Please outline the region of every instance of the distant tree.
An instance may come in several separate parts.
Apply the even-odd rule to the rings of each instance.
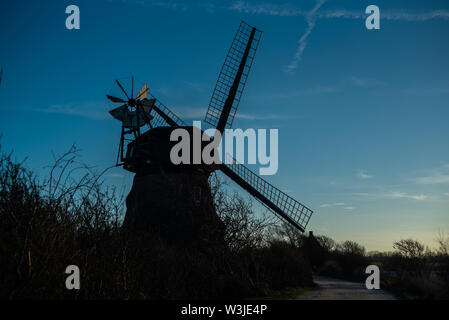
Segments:
[[[437,248],[439,254],[447,256],[448,254],[449,256],[449,236],[441,232],[439,232],[439,234],[436,240],[439,246],[438,249]]]
[[[405,257],[410,258],[421,258],[424,256],[425,252],[425,246],[418,241],[417,240],[409,239],[403,239],[393,243],[393,248],[399,251],[399,253]]]
[[[277,240],[286,241],[295,247],[300,248],[303,246],[306,237],[295,228],[289,224],[283,222],[275,225],[270,229],[272,241]]]
[[[399,255],[398,259],[399,272],[401,278],[414,277],[421,277],[429,270],[426,270],[426,264],[428,256],[425,246],[417,240],[409,239],[403,239],[393,243],[393,248],[396,249]]]
[[[352,255],[364,256],[366,251],[364,247],[357,243],[358,242],[347,240],[349,241],[345,241],[338,246],[339,252],[340,250],[343,254]]]
[[[332,239],[329,237],[323,235],[320,235],[316,236],[316,238],[317,240],[323,248],[329,252],[333,251],[336,247],[336,242]]]
[[[364,269],[367,265],[367,259],[365,255],[366,250],[363,246],[354,241],[349,241],[349,240],[335,245],[335,249],[332,251],[332,255],[337,265],[333,269],[339,272],[343,278],[348,279],[359,281],[365,276]]]

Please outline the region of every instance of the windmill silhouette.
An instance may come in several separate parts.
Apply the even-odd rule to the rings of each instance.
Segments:
[[[219,232],[220,224],[213,205],[208,177],[214,170],[219,170],[267,207],[272,212],[303,233],[313,213],[313,211],[269,183],[246,167],[227,155],[227,162],[218,165],[194,164],[173,165],[169,158],[170,151],[175,142],[170,141],[170,133],[176,128],[184,128],[192,135],[197,128],[187,125],[176,115],[150,93],[146,83],[134,97],[134,78],[131,77],[131,92],[126,92],[121,83],[116,80],[116,84],[124,95],[124,98],[108,95],[109,100],[122,105],[110,111],[111,115],[122,122],[122,128],[117,163],[127,170],[135,173],[133,188],[127,198],[127,212],[123,226],[146,229],[148,225],[161,226],[172,237],[190,238],[195,234],[207,232],[211,234]],[[205,118],[206,122],[222,134],[226,128],[231,127],[263,32],[242,21],[234,37],[218,77]]]

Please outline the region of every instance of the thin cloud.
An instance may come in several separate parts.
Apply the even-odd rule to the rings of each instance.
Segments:
[[[175,1],[165,0],[167,1],[158,0],[160,1],[148,0],[108,0],[109,2],[122,3],[129,3],[138,5],[147,8],[158,8],[177,11],[199,10],[203,10],[212,13],[218,9],[222,9],[226,7],[220,6],[213,2],[201,1],[190,1],[192,2]]]
[[[296,16],[307,16],[309,12],[304,10],[295,8],[290,5],[286,5],[282,6],[275,4],[271,4],[267,3],[263,4],[251,4],[247,2],[241,1],[237,1],[232,4],[229,8],[231,10],[255,15],[262,14],[274,16],[283,16],[287,17]]]
[[[299,97],[306,96],[320,95],[325,94],[330,94],[340,92],[344,89],[340,86],[324,85],[319,85],[308,89],[294,90],[282,93],[274,94],[267,95],[268,98],[277,99],[283,99]]]
[[[183,119],[194,120],[203,120],[206,114],[207,108],[203,107],[187,106],[183,106],[185,107],[174,107],[172,108],[175,113]]]
[[[357,196],[372,196],[375,194],[367,193],[362,193],[358,192],[360,193],[352,193],[352,195]]]
[[[69,116],[77,116],[87,118],[89,119],[102,120],[110,118],[109,114],[104,101],[98,102],[92,101],[94,102],[79,103],[55,104],[45,108],[38,108],[34,110],[37,112],[57,114],[61,114]]]
[[[441,168],[430,170],[429,174],[426,176],[424,176],[412,179],[413,182],[420,184],[424,184],[428,185],[433,184],[442,184],[449,183],[449,164],[444,164]]]
[[[449,183],[449,175],[440,173],[442,174],[437,174],[430,176],[422,177],[414,179],[415,182],[419,184],[434,184]]]
[[[208,85],[201,83],[188,81],[184,81],[185,84],[190,88],[191,88],[196,91],[200,92],[209,91],[212,89],[210,85]]]
[[[186,106],[184,107],[176,107],[172,110],[182,118],[189,120],[201,120],[205,117],[207,109],[203,107]],[[236,119],[241,119],[253,121],[262,120],[274,120],[291,119],[295,116],[282,115],[276,114],[255,114],[241,113],[237,112],[235,116]]]
[[[374,79],[370,79],[353,76],[354,77],[341,79],[338,83],[330,84],[316,85],[310,88],[293,90],[272,94],[258,94],[256,98],[273,99],[285,99],[308,96],[339,93],[348,90],[354,90],[354,88],[371,88],[385,85],[385,82],[378,80]]]
[[[298,45],[295,56],[289,65],[287,67],[285,71],[290,72],[294,71],[297,67],[302,58],[303,53],[307,45],[307,39],[311,33],[315,26],[316,22],[316,13],[320,7],[324,4],[326,0],[317,0],[316,4],[310,12],[306,15],[307,26],[306,30],[299,40]]]
[[[399,192],[395,192],[387,195],[387,197],[394,198],[404,198],[416,200],[420,201],[425,200],[427,200],[429,197],[426,195],[418,194],[420,195],[413,195],[405,193]]]
[[[290,4],[261,3],[257,4],[242,1],[238,1],[228,7],[230,10],[257,15],[260,14],[275,16],[286,16],[284,17],[300,16],[307,17],[310,12],[305,11]],[[416,21],[441,20],[449,20],[449,10],[435,10],[423,12],[421,11],[413,11],[401,9],[391,9],[389,10],[381,10],[381,19],[397,21]],[[365,19],[368,15],[362,10],[347,10],[342,8],[340,9],[331,9],[315,13],[315,17],[319,19],[352,19],[357,20]]]
[[[370,179],[374,177],[372,175],[368,175],[367,171],[365,170],[359,170],[357,174],[358,177],[362,179]]]
[[[271,114],[264,115],[260,114],[253,114],[237,113],[234,118],[249,120],[274,120],[289,119],[296,118],[296,116],[290,115],[292,116],[287,115]]]
[[[388,193],[353,193],[353,195],[358,196],[364,196],[380,198],[389,199],[408,199],[420,201],[429,200],[430,196],[422,194],[411,194],[403,192],[392,192]]]
[[[449,10],[436,10],[424,12],[414,12],[402,9],[384,10],[381,9],[380,15],[381,19],[389,20],[394,21],[403,21],[416,22],[434,20],[449,20]],[[316,15],[321,19],[335,19],[333,18],[361,20],[366,18],[367,14],[362,11],[353,11],[342,9],[331,10],[322,12]]]
[[[423,12],[418,12],[396,11],[388,11],[383,14],[381,12],[381,18],[384,18],[388,20],[409,21],[425,21],[438,19],[449,20],[449,10],[433,10],[435,11]]]
[[[345,206],[347,204],[343,203],[339,202],[341,203],[334,203],[330,204],[324,203],[326,204],[322,204],[318,207],[324,208],[329,207],[341,206]]]
[[[335,18],[348,19],[361,19],[365,17],[367,15],[362,11],[351,11],[344,9],[333,9],[335,10],[330,10],[322,12],[318,14],[317,15],[318,18],[323,19],[331,19]]]

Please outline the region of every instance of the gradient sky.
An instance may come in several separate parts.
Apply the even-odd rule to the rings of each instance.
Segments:
[[[279,172],[266,179],[316,211],[307,229],[341,240],[357,240],[369,249],[391,250],[393,241],[410,236],[434,247],[438,231],[449,232],[449,5],[447,1],[290,1],[234,1],[168,2],[145,0],[74,0],[69,1],[2,1],[0,5],[0,68],[4,69],[0,92],[0,127],[3,149],[14,150],[18,160],[28,156],[28,165],[42,173],[51,160],[51,151],[62,154],[74,141],[82,150],[83,160],[101,170],[115,163],[120,130],[119,123],[109,116],[105,94],[110,92],[114,79],[135,75],[140,82],[148,82],[152,92],[187,122],[203,119],[219,70],[236,29],[242,19],[264,31],[258,53],[233,128],[279,128]],[[366,5],[377,4],[381,11],[381,30],[366,30],[364,21]],[[79,5],[81,13],[81,30],[65,29],[65,7],[71,4]],[[132,174],[118,168],[107,172],[107,182],[129,190]]]

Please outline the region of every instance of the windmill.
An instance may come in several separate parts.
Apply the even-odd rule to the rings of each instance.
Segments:
[[[122,103],[123,105],[110,111],[113,116],[123,122],[119,150],[118,165],[123,165],[126,170],[136,173],[132,190],[127,199],[128,211],[123,225],[132,225],[136,228],[141,227],[147,223],[153,224],[162,223],[168,228],[174,228],[173,236],[193,228],[192,233],[203,232],[200,227],[206,225],[205,220],[213,221],[216,214],[212,201],[208,177],[214,170],[219,170],[267,207],[272,212],[303,233],[313,212],[313,211],[269,183],[252,171],[232,158],[218,165],[175,165],[171,163],[169,155],[174,142],[169,141],[170,133],[177,128],[183,128],[191,132],[199,129],[187,125],[149,92],[146,84],[133,99],[134,81],[132,77],[131,94],[126,93],[119,81],[115,81],[127,99],[107,96],[114,103]],[[221,133],[227,128],[231,127],[263,32],[242,21],[235,35],[219,74],[204,121]],[[146,214],[147,206],[158,207],[159,214]],[[199,212],[207,212],[200,218],[191,218]],[[184,219],[184,223],[174,223],[177,219]],[[130,143],[126,135],[132,135]],[[123,153],[127,142],[126,154]]]

